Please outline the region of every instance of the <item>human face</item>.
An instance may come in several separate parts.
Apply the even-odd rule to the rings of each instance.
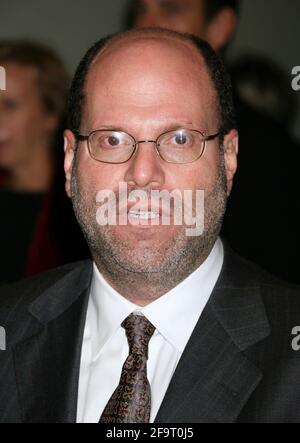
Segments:
[[[193,34],[205,40],[218,52],[226,47],[230,42],[237,28],[238,20],[236,13],[232,8],[227,7],[221,8],[217,14],[208,21],[206,17],[205,6],[205,0],[133,0],[133,21],[132,26],[135,28],[149,28],[158,27],[180,32]]]
[[[134,0],[133,4],[135,20],[134,21],[134,28],[160,27],[180,32],[187,32],[201,37],[205,37],[206,26],[203,0]]]
[[[21,66],[17,64],[9,63],[4,66],[6,73],[6,90],[0,92],[0,167],[10,171],[30,163],[49,140],[56,124],[56,119],[45,110],[40,97],[37,82],[37,73],[33,68],[29,67]]]
[[[94,257],[112,269],[114,264],[131,272],[180,272],[180,267],[185,262],[189,270],[207,256],[219,233],[221,219],[225,210],[226,196],[234,173],[236,156],[233,150],[228,154],[229,142],[233,146],[235,134],[228,134],[225,141],[227,156],[222,156],[218,140],[208,142],[205,152],[199,160],[189,164],[170,164],[163,161],[157,154],[152,143],[146,143],[140,146],[135,156],[123,164],[108,164],[97,162],[90,157],[86,143],[80,143],[74,161],[75,137],[69,130],[65,132],[65,164],[67,193],[72,197],[76,214],[89,242]],[[200,130],[207,134],[217,133],[219,129],[216,94],[202,59],[189,45],[173,39],[142,38],[127,39],[109,47],[93,65],[87,79],[85,104],[80,131],[83,135],[100,128],[115,128],[131,134],[138,140],[154,140],[162,133],[174,128],[182,127]],[[203,235],[198,238],[187,238],[185,226],[135,225],[99,227],[96,221],[96,195],[99,190],[108,189],[117,192],[120,182],[127,184],[130,190],[166,190],[171,193],[175,189],[181,192],[203,190],[205,194],[205,227]]]

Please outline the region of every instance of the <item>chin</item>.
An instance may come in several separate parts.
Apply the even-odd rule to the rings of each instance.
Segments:
[[[158,273],[164,270],[166,266],[165,259],[156,257],[138,256],[134,258],[125,257],[119,260],[120,266],[127,271],[135,273],[147,274],[152,273]]]
[[[152,247],[158,247],[162,248],[164,244],[174,241],[175,238],[179,236],[182,229],[181,227],[169,226],[157,226],[147,227],[131,226],[129,225],[124,227],[116,227],[114,234],[114,236],[121,239],[127,243],[129,247],[134,248],[139,248],[147,247],[147,243],[151,242],[150,243]]]
[[[164,246],[161,241],[155,242],[138,242],[133,245],[131,244],[126,247],[124,243],[120,248],[120,245],[116,245],[113,249],[113,254],[119,266],[128,271],[140,273],[156,273],[171,270],[173,264],[175,263],[178,252],[174,246],[173,242],[168,241]]]

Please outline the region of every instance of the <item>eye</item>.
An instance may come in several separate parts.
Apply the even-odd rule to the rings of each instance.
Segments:
[[[186,144],[187,142],[187,138],[186,134],[182,133],[181,133],[174,135],[174,140],[175,144],[182,145]]]
[[[124,146],[124,143],[122,139],[123,138],[116,134],[108,135],[110,134],[104,134],[98,138],[98,145],[102,148],[109,149],[116,148]]]
[[[193,139],[193,135],[191,133],[184,131],[174,132],[170,139],[170,141],[171,145],[177,148],[182,147],[189,147],[193,145],[194,141]]]
[[[158,141],[158,147],[163,148],[180,149],[185,148],[185,149],[194,147],[195,142],[194,137],[192,133],[186,130],[177,130],[179,131],[174,131],[164,134]]]
[[[8,98],[7,98],[3,100],[4,108],[8,111],[13,111],[17,109],[19,105],[15,100]]]
[[[93,135],[90,141],[97,149],[107,149],[105,150],[119,149],[131,147],[133,143],[131,137],[124,133],[120,133],[116,131],[115,132],[109,131],[96,131]]]
[[[108,144],[110,146],[118,146],[120,143],[120,138],[116,136],[109,136],[111,137],[106,137],[106,144]]]

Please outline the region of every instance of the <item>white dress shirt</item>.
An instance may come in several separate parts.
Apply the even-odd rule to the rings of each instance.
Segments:
[[[126,299],[109,285],[99,272],[94,263],[94,268],[85,328],[80,369],[77,423],[97,423],[106,405],[119,383],[123,365],[129,353],[129,347],[125,332],[121,325],[124,319],[135,311],[144,315],[154,325],[156,329],[149,343],[149,356],[147,364],[147,374],[151,389],[152,402],[150,422],[154,421],[181,356],[204,309],[220,274],[223,263],[224,255],[222,241],[218,239],[206,261],[186,279],[173,289],[155,301],[145,307],[139,307]]]

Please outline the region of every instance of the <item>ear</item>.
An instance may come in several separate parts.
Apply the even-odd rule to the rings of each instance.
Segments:
[[[65,187],[67,195],[71,198],[71,184],[73,165],[74,158],[76,146],[76,139],[72,131],[68,130],[67,129],[64,133],[64,149],[65,157],[64,164],[65,176],[66,180]]]
[[[227,134],[225,135],[223,145],[224,143],[224,153],[225,165],[227,181],[227,194],[229,198],[232,189],[234,176],[236,172],[237,168],[237,158],[239,146],[239,139],[237,130],[232,130]]]
[[[207,27],[205,39],[210,43],[214,50],[218,52],[224,48],[225,48],[232,38],[237,26],[238,19],[236,14],[232,8],[226,7],[221,10],[210,22]]]

